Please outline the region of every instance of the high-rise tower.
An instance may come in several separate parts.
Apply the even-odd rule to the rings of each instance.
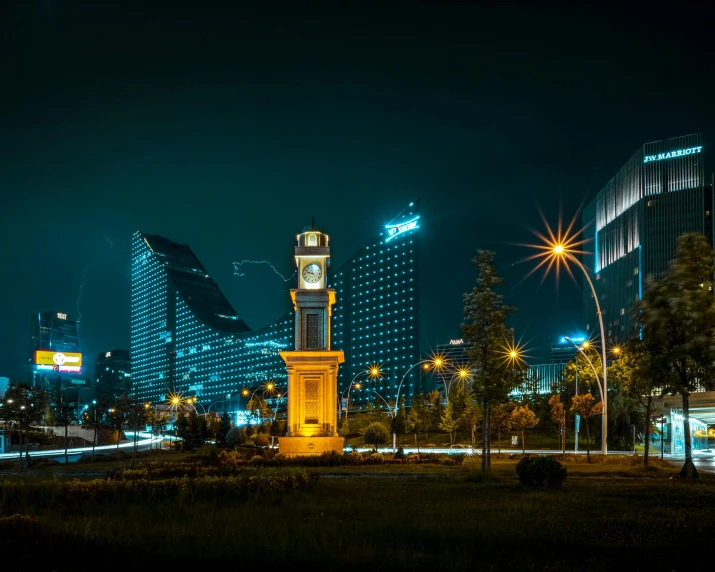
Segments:
[[[645,144],[620,170],[587,206],[583,213],[584,237],[592,245],[593,255],[584,255],[584,264],[593,268],[595,289],[599,295],[607,343],[620,343],[638,333],[631,317],[634,305],[643,295],[644,284],[647,279],[658,280],[669,267],[673,257],[678,237],[686,233],[699,232],[713,242],[713,185],[705,180],[703,141],[699,133]],[[599,331],[591,289],[584,287],[584,308],[587,336]]]
[[[327,270],[330,254],[329,237],[311,224],[298,235],[295,250],[295,259],[298,271],[298,288],[291,291],[295,314],[295,350],[279,352],[286,364],[288,385],[287,437],[281,437],[279,445],[281,454],[289,456],[312,455],[334,450],[342,452],[345,439],[337,436],[337,383],[338,367],[344,360],[344,351],[331,351],[330,344],[331,307],[336,303],[335,290],[327,288]]]

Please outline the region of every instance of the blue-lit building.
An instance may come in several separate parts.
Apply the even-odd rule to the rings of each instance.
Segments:
[[[713,240],[713,186],[705,177],[703,143],[700,133],[644,144],[603,188],[583,212],[584,236],[595,253],[584,256],[584,262],[595,274],[594,286],[598,294],[603,316],[605,335],[609,343],[621,343],[635,334],[631,313],[636,302],[642,298],[644,285],[648,278],[658,279],[668,269],[673,256],[678,237],[686,233],[698,232]],[[588,284],[584,283],[584,312],[587,336],[600,336],[594,301]]]
[[[245,406],[244,389],[253,390],[269,381],[274,381],[279,390],[286,385],[286,369],[278,351],[294,348],[294,311],[262,329],[253,330],[241,319],[189,246],[176,243],[160,236],[135,232],[132,239],[131,350],[134,395],[143,401],[163,402],[170,393],[198,396],[206,407],[216,402],[215,409],[238,410]],[[368,364],[381,363],[384,377],[367,385],[350,398],[356,404],[374,400],[373,389],[389,400],[395,393],[404,372],[417,361],[419,352],[417,266],[417,232],[420,227],[420,218],[411,205],[329,278],[330,286],[336,290],[337,302],[333,309],[332,347],[345,352],[346,363],[341,366],[339,381],[341,392]],[[400,394],[409,398],[419,378],[419,371],[406,379]]]

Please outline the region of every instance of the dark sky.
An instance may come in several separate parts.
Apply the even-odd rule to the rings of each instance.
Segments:
[[[461,296],[475,281],[471,259],[478,248],[496,249],[508,301],[520,308],[513,325],[539,359],[554,338],[581,325],[580,289],[568,280],[531,278],[519,284],[530,264],[513,265],[529,251],[511,244],[534,240],[525,226],[541,227],[537,205],[550,221],[573,216],[585,196],[592,196],[644,142],[695,132],[704,133],[706,154],[714,133],[712,11],[708,4],[642,4],[629,11],[614,4],[388,4],[312,4],[220,9],[207,3],[117,4],[17,0],[0,7],[0,249],[0,375],[19,376],[27,356],[29,315],[50,308],[74,315],[85,268],[86,280],[81,305],[83,351],[89,353],[129,346],[130,235],[137,229],[190,244],[242,317],[257,329],[289,309],[287,286],[266,267],[250,267],[245,277],[233,277],[232,261],[267,259],[289,275],[294,236],[313,216],[330,236],[336,268],[411,200],[419,197],[424,215],[421,308],[424,345],[435,345],[458,335],[462,309]]]

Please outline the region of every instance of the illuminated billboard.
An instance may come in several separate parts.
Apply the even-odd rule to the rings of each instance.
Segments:
[[[50,369],[58,370],[53,367],[62,368],[73,368],[71,369],[59,369],[59,371],[79,371],[82,365],[82,354],[71,352],[56,352],[48,350],[37,350],[35,353],[35,365],[40,366],[51,366]],[[47,368],[38,368],[41,369],[49,369]]]

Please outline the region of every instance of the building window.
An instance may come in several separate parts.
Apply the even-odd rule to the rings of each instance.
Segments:
[[[639,271],[638,267],[635,267],[634,270],[633,274],[636,275],[638,275]]]
[[[625,308],[621,308],[620,313],[622,315],[626,314],[625,313]]]

